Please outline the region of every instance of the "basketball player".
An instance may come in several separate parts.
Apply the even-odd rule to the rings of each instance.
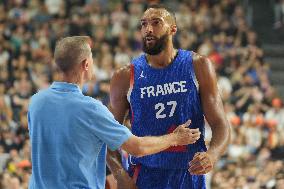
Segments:
[[[141,31],[143,39],[143,50],[145,53],[133,60],[130,65],[119,70],[115,73],[111,81],[111,87],[110,96],[112,113],[119,122],[123,123],[126,114],[129,110],[131,121],[132,132],[138,136],[144,136],[148,135],[157,136],[172,132],[178,125],[184,122],[188,119],[192,119],[191,128],[198,128],[201,132],[201,137],[194,144],[183,146],[172,147],[160,153],[143,157],[138,157],[130,156],[129,159],[130,166],[128,172],[132,178],[131,180],[123,170],[117,155],[113,153],[109,154],[108,164],[114,175],[118,181],[118,187],[123,189],[134,187],[134,182],[139,189],[201,189],[205,188],[205,174],[212,170],[215,163],[227,147],[230,136],[230,127],[228,122],[225,117],[222,101],[219,95],[214,68],[210,60],[191,51],[173,48],[173,37],[177,31],[177,27],[174,15],[165,8],[158,5],[154,5],[146,10],[141,20]],[[210,125],[212,130],[213,135],[208,151],[204,142],[204,116]]]

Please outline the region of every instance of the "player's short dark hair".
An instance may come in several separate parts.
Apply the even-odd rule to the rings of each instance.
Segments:
[[[71,37],[66,37],[58,41],[55,48],[54,55],[55,62],[59,69],[63,72],[67,72],[73,69],[75,65],[81,63],[82,61],[90,56],[91,51],[90,49],[91,41],[90,37],[86,36],[73,36]]]
[[[149,8],[158,9],[164,9],[168,12],[169,12],[173,19],[176,25],[176,17],[174,11],[169,7],[163,4],[151,4],[149,5],[148,5],[146,10],[151,9]]]

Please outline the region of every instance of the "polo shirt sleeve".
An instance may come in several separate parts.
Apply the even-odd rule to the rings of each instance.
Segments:
[[[93,124],[91,125],[92,129],[95,133],[96,136],[105,143],[106,143],[108,147],[112,150],[116,150],[117,149],[126,141],[133,135],[130,131],[126,126],[122,125],[117,121],[115,119],[112,113],[100,102],[96,102],[95,106],[96,107],[91,110],[92,111],[92,115],[91,119]]]

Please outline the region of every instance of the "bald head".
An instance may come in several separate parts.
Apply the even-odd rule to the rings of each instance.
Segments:
[[[59,68],[62,72],[68,72],[73,69],[77,65],[91,56],[91,49],[90,47],[91,41],[90,37],[86,36],[74,36],[72,37],[68,37],[64,38],[57,42],[54,54],[55,62]]]
[[[155,4],[148,6],[147,10],[144,13],[143,17],[146,17],[155,14],[159,17],[163,19],[170,25],[176,25],[176,18],[174,12],[173,12],[168,8],[160,4]]]

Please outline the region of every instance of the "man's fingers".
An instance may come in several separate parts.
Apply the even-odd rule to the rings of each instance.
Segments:
[[[192,134],[196,133],[200,133],[199,129],[198,128],[196,129],[190,129],[191,133],[194,133]]]
[[[196,167],[201,166],[204,164],[203,160],[207,158],[204,156],[199,156],[197,157],[190,162],[189,165],[189,169],[193,169],[192,170],[196,169]]]
[[[201,160],[202,154],[200,153],[196,153],[193,158],[194,159],[189,162],[189,166],[191,166],[195,164],[196,163]]]
[[[212,163],[209,155],[205,152],[197,152],[194,156],[192,161],[189,162],[189,166],[188,171],[193,175],[198,175],[205,174],[209,172],[213,169],[213,163]]]
[[[191,175],[200,175],[205,174],[205,170],[201,169],[195,171],[187,170],[189,171]]]
[[[191,133],[191,137],[193,138],[197,138],[198,137],[199,139],[200,135],[200,132],[196,132],[198,133]]]
[[[190,170],[195,170],[199,168],[197,167],[204,167],[202,168],[207,167],[207,165],[211,165],[210,164],[209,160],[205,157],[204,156],[201,160],[194,164],[189,167]]]
[[[204,169],[204,168],[200,166],[201,167],[196,167],[194,170],[190,169],[187,170],[191,173],[189,174],[193,174],[192,175],[203,173]]]
[[[188,129],[184,124],[180,125],[172,132],[180,132],[184,133],[185,132],[189,133],[190,131],[189,127]]]
[[[190,169],[187,170],[193,175],[200,175],[205,174],[211,171],[213,167],[214,166],[209,165],[205,168],[203,168],[203,167],[199,169],[192,171],[190,171]]]
[[[187,122],[183,124],[186,128],[187,127],[191,124],[191,119],[187,120]]]
[[[194,154],[194,158],[200,155],[201,153],[202,152],[197,152]]]
[[[189,167],[188,171],[192,174],[204,174],[212,170],[213,166],[211,162],[209,157],[205,154],[207,153],[198,153],[200,154],[196,154],[194,159],[189,163]]]
[[[187,140],[191,141],[191,144],[195,143],[198,139],[199,140],[200,137],[198,136],[193,137],[192,135],[188,136],[191,137]]]
[[[192,167],[191,167],[188,169],[190,173],[198,173],[196,172],[204,173],[204,171],[211,167],[211,165],[207,163],[203,162],[196,164]]]
[[[197,162],[197,163],[190,167],[189,166],[189,171],[192,172],[194,172],[203,168],[200,163],[201,162]]]

